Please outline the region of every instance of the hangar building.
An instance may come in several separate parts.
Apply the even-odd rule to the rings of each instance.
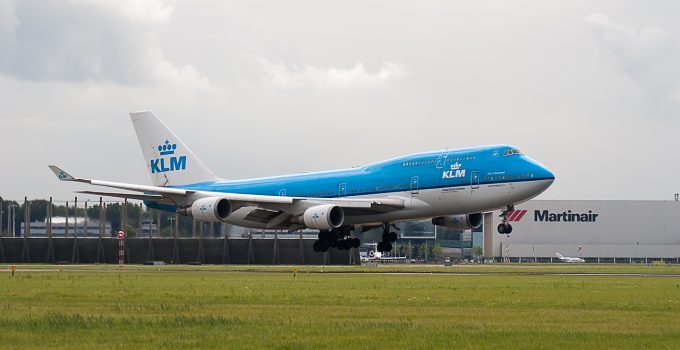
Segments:
[[[571,201],[561,200],[533,200],[516,206],[515,211],[507,216],[513,227],[511,235],[502,235],[497,233],[496,227],[501,221],[500,212],[486,214],[484,221],[484,256],[498,258],[515,257],[538,258],[554,257],[556,252],[569,256],[589,258],[672,258],[676,259],[680,257],[680,201],[580,200]]]

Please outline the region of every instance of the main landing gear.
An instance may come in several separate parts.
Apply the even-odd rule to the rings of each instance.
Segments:
[[[385,223],[384,222],[383,227],[382,241],[377,244],[377,250],[381,252],[381,253],[388,252],[392,250],[392,243],[396,241],[398,237],[397,233],[390,230],[391,226],[398,230],[393,224]]]
[[[313,245],[313,250],[316,252],[326,252],[330,248],[336,248],[339,250],[348,250],[351,248],[358,248],[360,245],[360,240],[357,238],[350,238],[349,236],[353,227],[344,226],[339,228],[328,230],[323,230],[319,231],[318,238]]]
[[[501,215],[499,216],[502,218],[501,222],[498,226],[497,229],[498,233],[503,234],[509,235],[512,231],[512,227],[510,223],[508,221],[508,213],[514,211],[514,206],[512,205],[508,205],[506,209],[507,210],[502,211]]]

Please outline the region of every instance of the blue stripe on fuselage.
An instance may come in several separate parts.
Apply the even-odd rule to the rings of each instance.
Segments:
[[[413,177],[418,176],[417,183],[419,190],[471,185],[475,170],[480,185],[499,183],[530,181],[554,178],[553,174],[539,163],[523,155],[516,154],[505,156],[504,151],[516,148],[506,145],[497,145],[446,151],[439,151],[412,155],[388,160],[357,168],[244,180],[224,180],[184,185],[174,187],[191,190],[277,196],[285,189],[285,196],[312,197],[340,197],[341,184],[344,184],[345,196],[351,196],[410,191]],[[463,175],[455,170],[465,170]],[[447,156],[445,161],[441,158],[443,154]]]

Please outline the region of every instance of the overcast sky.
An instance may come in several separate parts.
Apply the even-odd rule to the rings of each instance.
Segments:
[[[151,184],[128,112],[152,109],[218,176],[234,179],[355,166],[405,154],[438,149],[502,143],[515,145],[556,172],[556,182],[540,199],[671,199],[680,189],[680,148],[676,139],[680,129],[680,2],[674,1],[331,1],[122,1],[116,0],[18,1],[0,0],[0,196],[7,198],[72,198],[79,185],[59,183],[46,166],[55,163],[76,176],[145,184]]]

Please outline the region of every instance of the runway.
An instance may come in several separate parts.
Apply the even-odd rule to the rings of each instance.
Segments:
[[[240,274],[247,273],[278,274],[301,274],[360,275],[402,275],[425,276],[487,276],[491,275],[502,276],[550,276],[579,277],[674,277],[680,277],[680,273],[673,273],[651,272],[647,273],[637,272],[573,272],[557,271],[553,272],[537,271],[395,271],[391,270],[381,271],[375,271],[373,267],[350,271],[342,269],[320,267],[316,268],[292,266],[288,268],[253,267],[241,269],[237,268],[221,269],[210,266],[203,268],[179,268],[168,266],[126,266],[119,268],[113,266],[101,268],[82,268],[75,266],[35,268],[17,266],[15,274],[28,273],[131,273],[165,273],[169,274],[178,273]],[[10,268],[0,270],[11,274]]]

